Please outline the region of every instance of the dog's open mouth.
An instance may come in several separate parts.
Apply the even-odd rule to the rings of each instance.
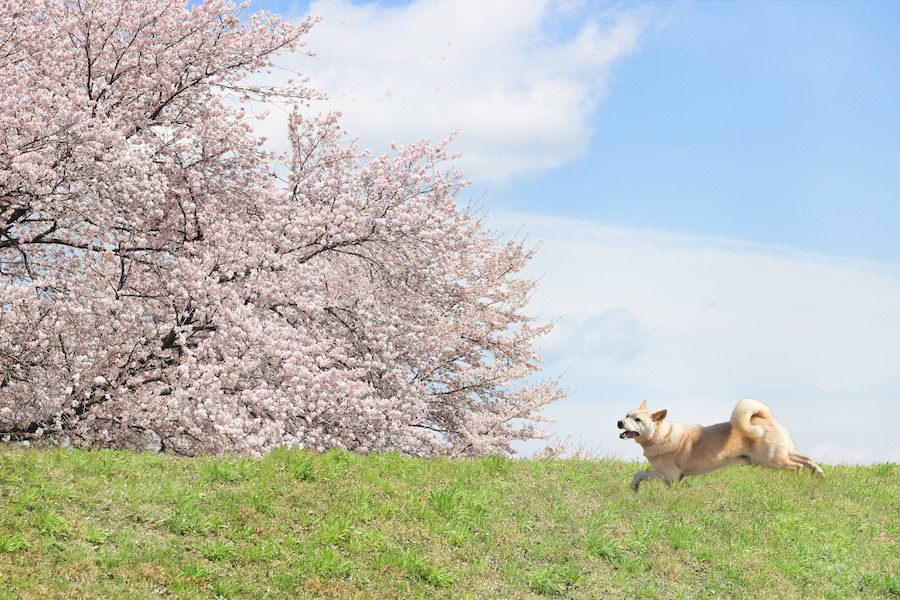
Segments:
[[[620,435],[620,439],[630,439],[638,437],[640,435],[638,431],[631,431],[625,430],[627,431],[623,431]]]

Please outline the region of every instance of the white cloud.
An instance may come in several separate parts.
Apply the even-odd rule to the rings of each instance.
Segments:
[[[541,349],[548,356],[566,356],[589,357],[591,361],[607,364],[622,365],[634,360],[646,347],[650,332],[644,331],[632,313],[621,307],[586,316],[566,314],[557,317],[553,331],[541,340]]]
[[[384,151],[391,142],[408,143],[421,138],[440,140],[456,129],[460,132],[452,149],[464,155],[458,165],[469,178],[482,182],[502,182],[514,176],[553,168],[579,156],[586,149],[592,135],[591,116],[608,93],[611,66],[636,49],[640,33],[657,18],[641,7],[625,11],[602,10],[589,3],[553,3],[543,0],[494,1],[472,0],[418,0],[396,8],[373,3],[355,5],[345,0],[323,0],[312,3],[309,13],[323,18],[308,36],[308,46],[317,56],[282,56],[277,62],[288,70],[276,71],[272,77],[288,79],[293,71],[311,75],[313,86],[328,93],[330,100],[314,109],[340,109],[345,128],[366,147]],[[262,134],[284,145],[284,115],[275,110],[270,120],[256,127]]]
[[[556,320],[560,327],[543,342],[547,374],[565,373],[563,382],[574,389],[570,397],[549,410],[560,434],[607,453],[638,458],[638,446],[618,440],[614,422],[646,397],[651,407],[668,408],[674,421],[708,423],[726,421],[735,401],[750,395],[770,404],[776,417],[791,430],[800,448],[810,453],[820,448],[823,462],[900,461],[893,425],[900,416],[900,271],[890,266],[832,259],[769,246],[616,228],[543,215],[496,213],[490,217],[500,230],[515,231],[521,226],[543,244],[528,272],[541,280],[530,308],[544,320]]]

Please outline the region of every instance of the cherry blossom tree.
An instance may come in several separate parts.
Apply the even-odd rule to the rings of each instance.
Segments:
[[[521,241],[497,241],[474,213],[456,203],[464,180],[448,164],[447,143],[420,142],[374,157],[347,141],[335,115],[304,115],[316,93],[302,77],[278,89],[249,84],[247,76],[268,68],[277,51],[302,49],[311,19],[295,25],[218,0],[190,4],[185,0],[0,0],[0,437],[12,440],[48,439],[83,446],[146,447],[149,442],[167,451],[262,453],[281,445],[319,449],[341,447],[362,452],[391,449],[418,455],[511,453],[511,441],[542,436],[540,408],[563,395],[556,380],[534,382],[539,363],[533,341],[549,329],[522,313],[535,283],[517,275],[532,255]],[[297,104],[290,123],[291,153],[275,156],[252,133],[246,100],[277,97]],[[276,178],[275,161],[288,165]]]

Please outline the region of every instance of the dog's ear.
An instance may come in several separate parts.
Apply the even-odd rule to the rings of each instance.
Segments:
[[[647,403],[645,399],[643,399],[641,404],[639,408],[639,410],[646,411],[648,410]]]
[[[667,409],[663,409],[663,410],[656,412],[651,415],[653,421],[660,421],[664,419],[667,414]]]

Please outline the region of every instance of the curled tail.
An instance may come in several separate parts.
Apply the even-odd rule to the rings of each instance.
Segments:
[[[750,398],[744,398],[737,403],[732,413],[730,420],[732,427],[738,428],[751,438],[761,438],[764,434],[764,429],[758,425],[751,425],[751,418],[755,416],[767,419],[771,418],[771,413],[769,408],[765,404]]]

